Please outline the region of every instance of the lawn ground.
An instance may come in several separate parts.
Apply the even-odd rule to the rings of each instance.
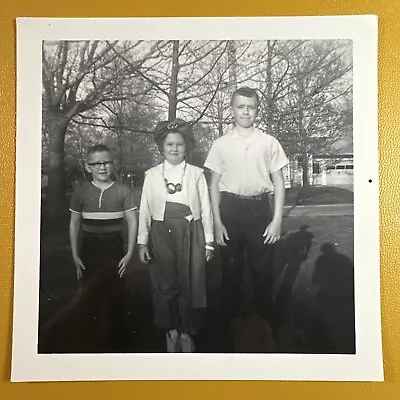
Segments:
[[[353,353],[355,349],[354,338],[353,259],[353,217],[349,215],[343,216],[289,216],[284,217],[282,239],[276,246],[276,258],[271,277],[271,295],[273,302],[273,312],[267,329],[257,336],[253,324],[246,320],[238,324],[237,330],[240,344],[238,351],[251,352],[255,351],[295,353]],[[68,218],[52,222],[44,218],[42,224],[40,278],[40,327],[45,327],[60,315],[61,309],[69,311],[76,298],[78,288],[71,256],[68,235]],[[155,329],[152,322],[152,308],[148,274],[145,266],[140,262],[135,254],[124,279],[126,288],[128,307],[127,314],[128,328],[123,352],[164,352],[165,347],[163,334]],[[208,267],[208,307],[204,327],[196,339],[197,350],[203,352],[221,352],[224,347],[224,338],[219,333],[219,322],[221,318],[220,271],[218,251]],[[288,193],[288,205],[295,199],[310,199],[313,203],[328,204],[327,198],[343,203],[352,203],[352,192],[323,188],[322,192],[314,189],[306,191],[293,190]],[[65,336],[59,330],[39,340],[39,352],[73,352],[68,344],[74,337],[69,334]],[[84,310],[74,314],[73,324],[80,324],[84,317]],[[246,281],[245,277],[244,292],[246,297]],[[89,330],[86,335],[94,335]]]

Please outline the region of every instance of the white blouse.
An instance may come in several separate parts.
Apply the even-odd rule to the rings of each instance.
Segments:
[[[165,161],[163,166],[164,178],[167,179],[168,183],[172,183],[175,185],[179,183],[182,184],[185,171],[186,162],[184,161],[177,165],[173,165],[166,161]],[[167,202],[173,202],[188,205],[187,199],[184,197],[185,191],[182,186],[182,191],[178,192],[178,191],[173,194],[169,194],[167,190],[166,199]]]
[[[182,163],[177,166],[160,164],[146,171],[145,181],[143,187],[139,211],[138,244],[147,244],[152,220],[164,221],[165,206],[167,201],[180,202],[188,206],[191,210],[193,219],[202,221],[206,242],[211,242],[214,240],[213,229],[213,223],[211,207],[207,183],[202,169],[190,164],[184,164]],[[182,191],[171,195],[168,194],[165,186],[164,175],[169,182],[176,184],[182,182]],[[185,173],[182,179],[182,171],[185,166]]]

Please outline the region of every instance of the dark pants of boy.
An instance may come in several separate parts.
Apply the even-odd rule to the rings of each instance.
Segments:
[[[154,260],[149,267],[152,286],[154,311],[154,322],[157,327],[165,331],[176,329],[179,333],[196,334],[202,321],[206,303],[205,262],[205,244],[201,221],[189,221],[184,217],[191,214],[190,208],[182,204],[167,202],[164,221],[153,221],[150,233],[150,247],[152,256]]]
[[[241,197],[223,191],[221,195],[220,212],[222,221],[227,230],[229,238],[225,247],[221,245],[222,277],[222,284],[224,305],[225,311],[230,318],[237,317],[243,309],[241,295],[244,267],[248,268],[251,278],[252,294],[255,300],[255,310],[250,310],[267,318],[272,311],[271,300],[271,279],[273,267],[273,256],[274,246],[264,244],[263,233],[272,219],[272,212],[267,194],[255,198]]]
[[[115,233],[94,234],[84,232],[82,240],[82,245],[81,258],[85,268],[83,272],[82,282],[83,286],[82,288],[83,312],[87,313],[88,321],[88,335],[104,336],[103,350],[112,352],[123,351],[127,336],[125,323],[126,319],[126,314],[125,287],[123,281],[118,275],[118,265],[121,259],[124,255],[123,238],[119,232]]]

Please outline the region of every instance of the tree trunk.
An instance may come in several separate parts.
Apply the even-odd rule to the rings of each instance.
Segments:
[[[309,167],[308,158],[308,154],[304,154],[303,156],[302,165],[302,175],[303,187],[308,187],[309,185]]]
[[[119,168],[116,172],[117,176],[117,180],[120,181],[123,179],[127,172],[126,169],[124,153],[124,133],[122,128],[120,128],[118,134],[119,154]]]
[[[273,114],[272,85],[272,57],[273,47],[269,39],[267,42],[267,63],[266,67],[267,83],[267,94],[266,92],[267,100],[267,115],[266,119],[267,125],[267,134],[271,134],[272,130],[273,118]]]
[[[179,41],[175,40],[173,43],[172,59],[171,78],[171,82],[169,96],[169,107],[168,118],[170,121],[176,118],[177,104],[177,92],[178,84],[179,62]]]
[[[236,46],[234,41],[230,40],[227,44],[228,63],[229,65],[229,87],[230,93],[232,96],[233,92],[237,89],[237,67],[236,50]]]
[[[304,116],[303,107],[305,96],[305,92],[304,83],[302,80],[301,76],[297,79],[298,95],[298,102],[299,106],[298,115],[298,123],[300,134],[301,139],[302,169],[302,175],[303,187],[308,187],[309,185],[308,155],[307,150],[308,152],[308,141],[307,132],[304,126]]]
[[[217,105],[218,115],[218,135],[219,137],[223,136],[223,106],[222,101],[218,101]]]
[[[52,217],[58,217],[65,213],[67,207],[65,194],[66,190],[65,173],[64,148],[64,142],[67,129],[70,119],[59,113],[49,113],[45,116],[47,129],[50,134],[48,156],[48,195],[47,200],[49,215]]]

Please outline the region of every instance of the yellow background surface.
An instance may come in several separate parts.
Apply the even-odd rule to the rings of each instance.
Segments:
[[[61,1],[37,0],[10,0],[1,2],[0,13],[0,108],[1,112],[0,141],[1,156],[0,161],[1,188],[0,195],[0,399],[78,399],[90,396],[97,399],[151,399],[155,398],[194,399],[343,399],[400,399],[400,290],[400,272],[398,268],[400,231],[399,200],[398,196],[400,184],[400,141],[398,137],[400,118],[400,54],[400,2],[384,0],[377,1],[361,0],[325,0],[318,2],[314,0],[258,0],[238,1],[234,0],[170,1],[146,1],[98,0],[94,2],[78,0]],[[15,163],[15,18],[20,16],[55,17],[225,16],[330,15],[343,15],[376,13],[379,17],[379,118],[381,229],[381,282],[383,343],[385,374],[385,383],[293,382],[247,382],[243,381],[223,382],[101,382],[35,383],[10,383],[13,282],[13,250]]]

